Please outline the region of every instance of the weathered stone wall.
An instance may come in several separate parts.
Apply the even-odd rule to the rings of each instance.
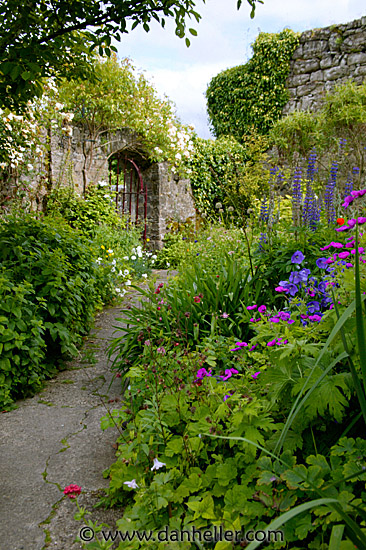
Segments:
[[[52,181],[52,186],[71,186],[80,193],[84,193],[88,186],[103,180],[108,182],[109,176],[109,158],[116,153],[127,152],[129,157],[133,158],[139,167],[144,185],[147,189],[147,236],[156,248],[162,248],[167,223],[171,219],[183,221],[190,217],[195,218],[195,210],[189,180],[175,180],[172,176],[167,163],[156,163],[152,164],[147,160],[137,135],[127,129],[120,130],[112,134],[108,133],[100,136],[97,140],[93,141],[80,128],[74,127],[73,137],[59,136],[52,136],[51,141],[50,174]],[[143,230],[144,209],[143,197],[139,196],[138,216]],[[136,216],[136,195],[132,199],[131,211],[133,221]],[[129,210],[126,197],[125,212]],[[120,190],[123,183],[123,177],[121,173]]]
[[[290,99],[283,111],[284,114],[290,113],[296,110],[316,110],[320,106],[326,92],[332,90],[335,84],[343,83],[351,78],[358,84],[362,83],[366,76],[366,16],[346,24],[335,25],[324,28],[306,31],[301,34],[300,43],[293,55],[290,68],[290,73],[287,83]]]

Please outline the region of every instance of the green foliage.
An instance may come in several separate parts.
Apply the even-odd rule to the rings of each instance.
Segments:
[[[260,33],[253,45],[253,57],[244,65],[232,68],[222,72],[211,80],[206,93],[208,113],[216,137],[228,135],[234,136],[239,142],[255,128],[259,134],[266,134],[274,123],[280,118],[282,110],[288,99],[286,84],[291,57],[298,44],[298,34],[286,29],[277,34]]]
[[[266,178],[261,164],[265,161],[266,139],[254,133],[241,144],[232,137],[224,137],[214,140],[206,140],[198,138],[194,141],[194,153],[186,163],[196,207],[203,216],[212,220],[221,218],[219,210],[223,208],[229,208],[234,211],[233,218],[239,217],[241,222],[256,195],[260,195],[267,186]]]
[[[6,270],[6,279],[2,278],[1,297],[2,318],[6,315],[10,323],[2,323],[2,341],[4,345],[1,355],[1,385],[5,392],[6,401],[0,405],[7,404],[16,397],[38,389],[41,381],[54,372],[58,360],[62,357],[69,357],[77,354],[77,347],[90,327],[96,307],[104,300],[109,299],[108,292],[99,273],[91,243],[58,219],[57,226],[53,225],[50,219],[42,221],[26,216],[22,219],[8,218],[2,224],[0,230],[0,260],[3,270]]]
[[[166,98],[162,101],[154,87],[148,82],[143,73],[137,75],[134,67],[129,59],[120,60],[114,55],[107,59],[95,58],[93,64],[95,78],[91,80],[80,79],[70,80],[63,80],[59,88],[59,99],[66,109],[74,113],[73,122],[82,127],[89,134],[90,142],[89,157],[94,155],[94,143],[99,137],[104,146],[107,139],[114,139],[110,136],[117,130],[128,128],[131,132],[132,147],[147,159],[154,161],[169,160],[172,165],[179,165],[181,160],[188,157],[192,148],[191,137],[191,129],[180,124],[176,116],[173,104]]]
[[[27,282],[15,284],[3,270],[0,277],[0,407],[8,407],[13,402],[14,396],[22,397],[40,389],[41,383],[52,368],[45,368],[45,342],[43,336],[45,331],[44,324],[38,313],[39,307],[34,297],[34,290],[31,284]]]
[[[3,4],[0,16],[0,94],[5,105],[11,108],[24,104],[36,95],[41,96],[44,77],[54,76],[58,77],[82,74],[88,74],[88,53],[96,47],[100,55],[109,55],[117,48],[111,44],[112,37],[120,41],[122,35],[140,25],[148,33],[152,19],[165,26],[166,18],[175,20],[175,33],[180,39],[186,36],[186,17],[193,17],[198,23],[201,17],[195,10],[197,2],[193,0],[176,0],[172,1],[158,0],[154,2],[145,1],[133,3],[122,0],[109,0],[102,5],[96,0],[83,0],[73,3],[63,0],[58,0],[57,11],[51,2],[19,5],[15,0],[7,0]],[[247,0],[252,9],[251,17],[254,16],[256,0]],[[195,29],[189,28],[189,33],[194,36],[198,33]],[[185,42],[188,47],[191,43],[187,36]],[[241,6],[241,0],[237,1],[237,8]],[[26,32],[27,40],[23,39]]]
[[[52,215],[60,215],[72,227],[81,231],[85,236],[92,237],[94,236],[98,226],[105,225],[118,229],[124,229],[125,223],[117,213],[110,194],[106,191],[107,187],[99,185],[97,186],[89,186],[84,198],[68,188],[58,188],[51,191],[47,203],[47,214]]]
[[[271,144],[276,147],[280,162],[288,163],[299,156],[308,157],[312,149],[316,150],[321,165],[328,166],[330,156],[338,153],[339,141],[340,137],[348,142],[345,150],[348,172],[355,164],[360,170],[360,179],[365,176],[365,160],[363,135],[365,131],[366,117],[366,84],[358,85],[351,81],[337,85],[332,92],[328,92],[320,109],[315,112],[296,112],[289,114],[276,122],[270,131],[269,138]]]

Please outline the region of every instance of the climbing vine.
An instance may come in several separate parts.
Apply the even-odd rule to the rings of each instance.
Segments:
[[[298,34],[289,29],[276,34],[268,33],[260,33],[253,45],[253,57],[245,64],[225,70],[212,79],[206,92],[208,114],[215,136],[232,135],[242,143],[244,136],[250,133],[253,127],[261,134],[266,134],[276,120],[280,117],[282,110],[288,99],[286,87],[286,79],[289,73],[291,57],[298,44]]]

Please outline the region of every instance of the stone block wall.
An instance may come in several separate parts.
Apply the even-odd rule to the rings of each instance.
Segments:
[[[306,31],[301,34],[299,47],[294,52],[290,67],[290,73],[287,83],[290,98],[283,111],[284,115],[294,111],[315,110],[319,108],[326,92],[332,90],[336,84],[343,83],[350,79],[358,84],[362,83],[366,76],[366,16],[348,23],[340,25],[334,25],[324,28]]]
[[[108,133],[99,137],[94,141],[79,128],[74,126],[72,137],[55,135],[51,137],[50,167],[52,186],[71,186],[80,193],[84,194],[89,185],[97,184],[100,180],[109,181],[109,159],[113,154],[126,152],[128,157],[133,158],[139,168],[144,185],[147,189],[147,235],[155,248],[161,248],[163,244],[163,239],[167,229],[167,224],[171,219],[184,221],[188,218],[195,218],[195,209],[189,180],[176,180],[170,172],[168,163],[151,163],[147,160],[137,135],[127,129],[122,129],[112,134]],[[138,218],[143,231],[144,219],[144,207],[142,194],[139,198]],[[135,220],[136,206],[136,196],[132,196],[132,216]],[[121,175],[120,186],[123,185],[123,176]]]

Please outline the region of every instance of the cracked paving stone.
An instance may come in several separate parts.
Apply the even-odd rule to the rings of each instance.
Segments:
[[[113,529],[116,519],[122,515],[120,510],[92,509],[103,489],[108,486],[108,480],[103,478],[103,473],[115,460],[114,444],[119,434],[113,427],[103,432],[100,427],[100,420],[107,412],[106,407],[113,410],[119,403],[107,403],[111,399],[118,399],[121,395],[121,380],[114,377],[106,351],[108,344],[116,335],[117,318],[121,317],[122,306],[106,309],[96,317],[95,325],[86,341],[78,359],[71,361],[68,368],[49,381],[43,391],[31,398],[19,401],[17,409],[0,415],[0,452],[1,470],[0,523],[0,550],[78,550],[83,547],[74,541],[83,523],[74,520],[75,503],[63,496],[63,488],[72,483],[82,487],[81,504],[92,512],[88,519],[109,524]],[[158,271],[158,281],[166,282],[166,271]],[[137,299],[132,293],[131,300]],[[104,405],[100,396],[104,396]]]

